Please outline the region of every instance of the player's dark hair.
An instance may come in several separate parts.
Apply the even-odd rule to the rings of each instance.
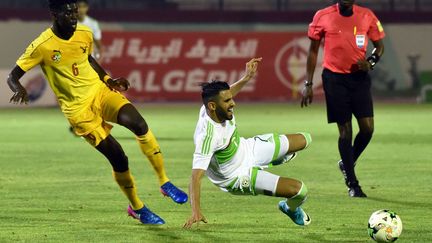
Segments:
[[[213,80],[210,82],[203,83],[201,84],[202,92],[201,94],[202,98],[202,102],[206,107],[209,101],[213,101],[214,99],[221,91],[230,89],[230,86],[225,82],[217,80]]]
[[[77,0],[48,0],[48,3],[49,9],[53,11],[60,10],[64,5],[73,3],[77,3]]]
[[[87,0],[77,0],[77,3],[86,3],[88,6],[89,2],[88,0]]]

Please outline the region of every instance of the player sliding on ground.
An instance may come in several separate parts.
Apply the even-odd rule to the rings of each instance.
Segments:
[[[296,156],[296,152],[306,148],[311,142],[311,136],[307,133],[280,135],[275,133],[260,135],[250,138],[240,137],[237,131],[233,110],[235,103],[233,99],[245,84],[255,76],[260,58],[255,58],[246,63],[246,73],[244,77],[230,86],[226,82],[214,81],[202,85],[202,100],[204,104],[201,108],[194,136],[195,150],[193,158],[192,176],[189,188],[192,216],[184,223],[184,228],[189,228],[195,223],[202,221],[206,223],[206,219],[201,212],[200,198],[201,188],[201,178],[205,172],[211,182],[225,191],[235,194],[244,194],[255,195],[259,194],[287,198],[279,202],[279,210],[291,218],[296,225],[306,225],[310,224],[310,218],[300,206],[306,200],[307,192],[306,185],[299,180],[277,176],[262,169],[288,162]]]
[[[138,197],[135,183],[128,166],[128,159],[119,143],[110,134],[111,126],[107,121],[119,124],[127,128],[135,134],[139,147],[151,163],[159,178],[161,192],[170,197],[177,203],[185,203],[188,199],[187,194],[175,187],[169,180],[165,172],[163,158],[157,141],[144,119],[135,108],[119,91],[128,90],[129,82],[123,78],[112,79],[96,61],[91,55],[93,43],[92,33],[90,29],[82,25],[77,24],[78,13],[76,0],[49,0],[49,6],[54,24],[45,31],[29,45],[24,54],[19,58],[9,76],[7,82],[14,94],[10,101],[14,103],[28,103],[28,95],[24,87],[20,84],[19,79],[29,70],[36,66],[40,65],[51,87],[56,95],[62,111],[77,134],[83,137],[109,160],[113,169],[113,177],[129,200],[128,214],[146,224],[164,224],[164,220],[150,211]]]

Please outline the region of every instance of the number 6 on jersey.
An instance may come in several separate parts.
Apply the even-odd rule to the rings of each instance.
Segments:
[[[79,74],[79,70],[77,66],[77,63],[73,63],[72,66],[72,71],[74,76],[78,76]]]

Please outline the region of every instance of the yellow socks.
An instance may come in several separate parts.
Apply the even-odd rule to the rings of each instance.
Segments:
[[[144,205],[142,201],[138,198],[136,189],[133,176],[131,174],[129,170],[125,171],[127,172],[117,172],[113,171],[113,177],[120,187],[120,188],[129,200],[132,207],[135,210],[141,209]]]
[[[142,151],[147,157],[148,158],[157,174],[159,181],[160,185],[162,185],[167,182],[169,181],[169,180],[165,172],[163,157],[158,143],[151,130],[147,130],[149,131],[144,135],[136,137],[138,143]]]

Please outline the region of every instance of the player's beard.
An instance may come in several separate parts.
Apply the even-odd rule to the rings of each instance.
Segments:
[[[228,111],[225,111],[221,108],[217,106],[215,110],[215,113],[218,118],[220,122],[223,122],[227,120],[232,120],[233,116],[228,114]]]

